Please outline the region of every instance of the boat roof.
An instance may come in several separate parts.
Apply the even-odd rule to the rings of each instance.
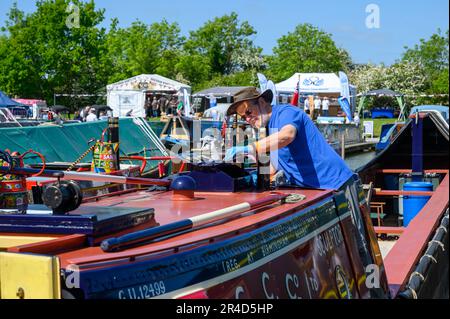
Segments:
[[[258,213],[252,214],[246,213],[237,217],[196,230],[178,235],[164,240],[143,245],[119,252],[103,252],[99,246],[88,247],[63,253],[59,255],[63,267],[72,264],[80,265],[126,258],[133,258],[140,255],[147,255],[178,248],[184,246],[190,246],[196,243],[215,241],[219,238],[256,227],[262,223],[270,221],[281,216],[296,212],[312,205],[330,196],[334,191],[331,190],[303,189],[277,191],[277,193],[298,194],[306,195],[305,199],[296,203],[274,204],[265,209],[256,210]],[[164,225],[224,208],[268,196],[270,192],[251,192],[229,193],[196,192],[194,201],[172,201],[173,191],[149,192],[144,190],[131,194],[116,196],[91,203],[86,203],[72,213],[87,214],[99,207],[130,208],[154,208],[154,218],[157,225]],[[118,236],[114,234],[108,237]]]
[[[429,110],[435,110],[441,113],[445,120],[446,119],[448,122],[449,118],[449,108],[448,106],[436,105],[421,105],[417,106],[414,106],[411,110],[410,114],[411,114],[422,111]]]

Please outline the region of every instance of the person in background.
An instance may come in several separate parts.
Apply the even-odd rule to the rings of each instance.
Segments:
[[[152,116],[152,111],[151,102],[147,97],[144,107],[145,113],[145,117],[147,118],[151,118]]]
[[[83,112],[83,110],[79,111],[76,111],[74,114],[74,120],[82,121],[82,117],[81,112]]]
[[[168,114],[174,115],[172,114],[176,113],[177,105],[177,98],[176,96],[172,96],[172,98],[170,100],[168,108]]]
[[[86,118],[86,122],[98,121],[96,120],[98,120],[96,114],[96,110],[94,108],[90,108],[89,113]]]
[[[329,107],[330,103],[328,98],[326,97],[325,96],[322,102],[322,116],[326,116],[325,117],[329,116]]]
[[[167,114],[168,99],[164,96],[166,95],[162,95],[159,100],[158,102],[159,104],[159,109],[161,115],[162,113]]]
[[[321,111],[321,106],[322,104],[320,99],[317,95],[314,100],[314,117],[315,119],[321,115],[320,113]]]
[[[107,112],[101,111],[99,115],[99,120],[107,120],[108,118],[107,114],[105,113]]]
[[[85,117],[84,112],[85,114],[85,108],[82,108],[78,113],[78,120],[83,121]],[[77,119],[76,117],[75,119]],[[76,116],[76,113],[75,114]]]
[[[309,100],[307,96],[304,100],[304,111],[309,113],[309,107],[310,109]]]
[[[154,117],[158,117],[158,112],[159,106],[158,101],[156,97],[153,97],[153,99],[151,103],[152,112],[152,116]]]
[[[82,119],[83,122],[86,122],[87,116],[89,115],[89,111],[91,108],[90,106],[86,106],[83,110]]]
[[[62,125],[63,123],[63,121],[59,112],[55,112],[54,118],[55,124]]]
[[[358,112],[355,112],[354,115],[354,122],[356,126],[359,126],[360,122],[360,120]]]
[[[217,101],[216,97],[212,94],[209,96],[209,100],[210,108],[217,106]]]

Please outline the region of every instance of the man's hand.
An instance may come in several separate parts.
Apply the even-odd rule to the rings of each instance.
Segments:
[[[231,148],[229,148],[226,152],[226,154],[224,160],[226,161],[230,161],[234,159],[234,157],[241,155],[246,155],[250,153],[250,148],[247,146],[235,146]]]

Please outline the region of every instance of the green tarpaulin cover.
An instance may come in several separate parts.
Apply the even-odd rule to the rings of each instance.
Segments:
[[[13,128],[0,128],[0,149],[3,150],[17,151],[23,153],[30,149],[32,149],[44,155],[47,162],[73,162],[89,148],[88,142],[92,139],[98,140],[101,136],[102,132],[108,125],[107,121],[98,121],[94,122],[69,124],[61,126],[56,125]],[[134,122],[132,118],[119,120],[120,148],[120,152],[121,156],[129,155],[161,156],[162,154],[153,142],[149,135],[145,133],[141,127]],[[41,163],[41,159],[36,156],[30,155],[26,157],[25,164]],[[90,162],[92,158],[92,153],[89,153],[81,162]],[[155,138],[159,138],[160,127],[156,123],[157,134],[151,132]],[[149,162],[147,166],[148,169],[155,167],[158,162]],[[150,123],[150,127],[154,128],[155,124]]]

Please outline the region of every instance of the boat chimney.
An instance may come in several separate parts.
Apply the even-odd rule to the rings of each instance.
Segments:
[[[256,151],[257,173],[257,191],[265,191],[270,189],[270,165],[269,154],[266,152],[260,154]],[[268,128],[264,127],[259,129],[257,139],[260,140],[267,136]]]
[[[108,118],[109,138],[109,142],[112,143],[117,143],[119,146],[117,150],[116,155],[117,170],[120,170],[120,153],[119,132],[119,118],[117,117],[110,117]]]

